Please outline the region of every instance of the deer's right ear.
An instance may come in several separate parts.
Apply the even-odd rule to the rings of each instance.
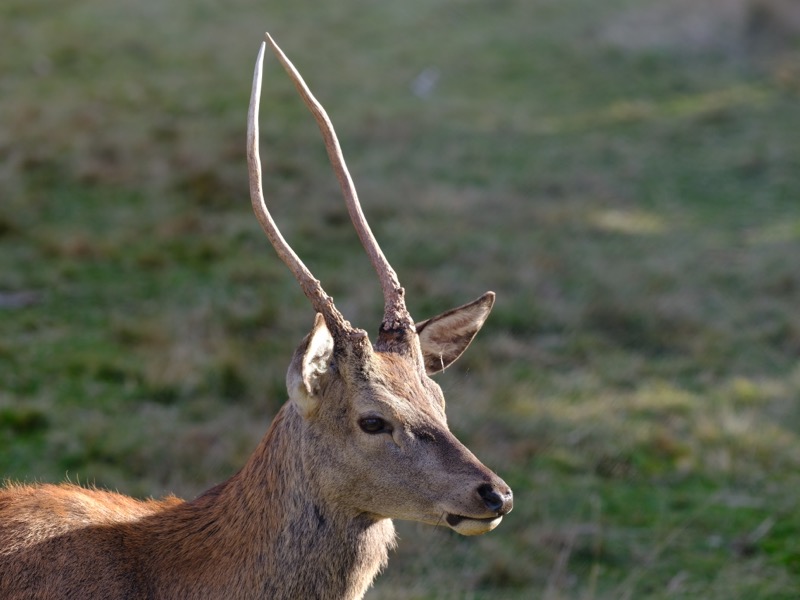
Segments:
[[[334,345],[332,337],[321,314],[317,314],[313,328],[300,345],[295,354],[288,370],[286,380],[289,399],[295,403],[304,417],[308,417],[314,413],[318,405],[319,399],[320,379],[328,370],[333,353]]]
[[[416,330],[418,334],[427,374],[431,375],[442,371],[456,360],[467,348],[483,325],[493,306],[495,298],[494,292],[489,291],[474,301],[422,322],[416,323]]]

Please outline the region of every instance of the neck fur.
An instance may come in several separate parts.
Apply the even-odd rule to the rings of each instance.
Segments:
[[[313,473],[304,472],[300,441],[304,424],[292,405],[287,405],[281,411],[242,471],[194,500],[170,510],[171,516],[156,524],[163,542],[154,551],[154,560],[165,561],[172,565],[170,581],[180,586],[175,590],[187,599],[216,594],[226,598],[268,598],[272,599],[317,598],[321,600],[354,600],[362,598],[375,576],[385,565],[395,538],[393,523],[388,519],[377,520],[366,515],[346,514],[314,494]]]

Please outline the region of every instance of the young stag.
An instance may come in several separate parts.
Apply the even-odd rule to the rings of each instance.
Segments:
[[[251,198],[259,221],[281,259],[287,264],[317,313],[314,325],[293,356],[287,373],[288,400],[241,471],[188,503],[172,497],[157,501],[141,501],[110,492],[67,485],[8,486],[0,492],[0,598],[6,600],[105,599],[360,599],[384,564],[395,537],[392,519],[405,519],[446,526],[464,535],[482,534],[495,528],[512,507],[512,492],[500,478],[482,464],[448,429],[442,391],[428,376],[447,368],[466,349],[487,317],[495,298],[491,291],[471,303],[415,325],[405,306],[404,291],[365,222],[331,122],[290,62],[268,35],[268,40],[320,126],[353,223],[379,277],[385,300],[385,314],[374,345],[365,331],[352,327],[278,232],[262,196],[257,122],[264,43],[257,58],[248,117],[248,158]]]

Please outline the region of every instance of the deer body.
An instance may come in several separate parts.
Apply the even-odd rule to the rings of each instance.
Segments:
[[[64,598],[111,599],[133,598],[198,600],[203,599],[309,598],[338,599],[361,598],[378,570],[386,563],[388,551],[395,539],[391,520],[343,514],[314,494],[313,474],[305,473],[296,445],[301,418],[289,403],[279,414],[243,471],[189,503],[175,499],[141,502],[113,493],[70,486],[12,487],[0,496],[0,596],[6,600],[18,599],[60,600]],[[267,459],[279,455],[281,462]]]
[[[471,342],[490,312],[495,296],[490,292],[473,302],[415,325],[404,305],[403,291],[364,221],[330,122],[289,61],[268,38],[320,125],[357,231],[378,273],[385,296],[385,316],[374,345],[364,331],[351,327],[279,234],[262,198],[256,122],[263,46],[257,63],[248,125],[248,150],[253,206],[265,232],[317,311],[314,326],[295,352],[287,373],[288,400],[244,467],[234,476],[188,503],[174,497],[143,502],[114,493],[68,485],[8,486],[0,490],[0,598],[6,600],[102,599],[106,600],[293,599],[348,600],[362,598],[378,571],[385,565],[395,537],[392,519],[406,519],[447,526],[467,536],[491,531],[513,507],[511,489],[454,437],[447,427],[442,390],[428,377],[454,362]]]

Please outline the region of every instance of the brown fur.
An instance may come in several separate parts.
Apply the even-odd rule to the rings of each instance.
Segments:
[[[440,524],[451,514],[486,520],[511,510],[510,489],[454,438],[447,428],[441,391],[414,362],[401,354],[375,352],[369,343],[333,348],[310,341],[329,334],[320,318],[297,352],[289,371],[290,397],[241,472],[188,503],[173,497],[158,501],[140,501],[115,493],[69,485],[7,486],[0,491],[0,596],[3,600],[120,599],[354,599],[361,598],[386,560],[394,541],[393,517]],[[367,434],[357,424],[363,415],[379,415],[394,425],[391,434]],[[491,485],[507,498],[502,509],[488,509],[475,490],[481,485]],[[329,368],[301,373],[312,350],[323,353]],[[299,378],[309,386],[298,390],[290,385]],[[453,337],[467,338],[460,330]]]
[[[0,596],[6,600],[82,598],[179,598],[189,600],[203,598],[360,598],[385,561],[394,536],[391,520],[338,514],[312,495],[300,465],[302,456],[292,448],[293,435],[302,423],[291,405],[285,406],[251,459],[240,473],[189,503],[176,499],[142,502],[117,494],[71,486],[10,486],[0,493]],[[269,461],[272,455],[280,455],[286,462]]]

